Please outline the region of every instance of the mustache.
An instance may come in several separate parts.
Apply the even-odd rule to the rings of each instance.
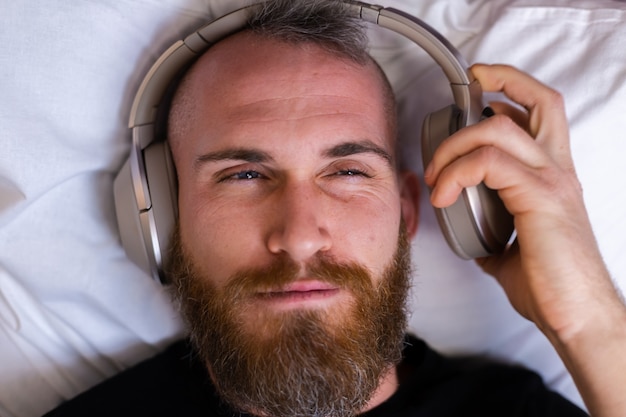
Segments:
[[[327,256],[320,254],[312,260],[301,266],[286,255],[281,256],[265,267],[256,267],[244,269],[234,274],[224,288],[224,295],[235,300],[245,299],[256,294],[282,288],[300,279],[318,280],[356,293],[368,293],[374,290],[371,275],[367,269],[355,262],[339,262]]]

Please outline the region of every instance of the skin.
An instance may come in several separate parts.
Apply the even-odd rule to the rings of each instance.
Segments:
[[[478,261],[485,271],[495,276],[518,312],[535,323],[551,341],[571,373],[591,414],[595,416],[626,416],[626,398],[623,394],[626,378],[626,309],[601,258],[584,205],[582,190],[576,176],[569,146],[568,128],[562,97],[557,93],[526,74],[507,66],[474,65],[471,70],[485,91],[501,92],[525,108],[525,113],[501,102],[492,104],[498,115],[479,124],[465,129],[450,137],[437,151],[425,174],[426,183],[433,187],[432,202],[435,206],[447,206],[457,198],[462,188],[484,181],[488,187],[498,190],[508,210],[514,215],[518,240],[501,256],[482,259]]]
[[[341,261],[357,262],[368,269],[376,285],[396,250],[400,222],[403,216],[409,236],[414,236],[417,226],[417,182],[413,174],[398,172],[396,168],[395,138],[386,120],[380,75],[374,65],[361,66],[332,55],[314,45],[293,46],[241,32],[221,42],[204,55],[193,68],[185,85],[185,103],[176,118],[188,121],[174,128],[170,140],[179,180],[179,215],[181,239],[194,261],[218,288],[223,286],[234,273],[245,268],[266,266],[278,256],[286,255],[302,266],[295,286],[274,289],[284,295],[260,299],[243,313],[250,331],[259,331],[264,316],[294,309],[326,309],[330,317],[342,318],[352,295],[343,290],[324,291],[324,284],[307,276],[307,262],[320,253]],[[396,369],[392,368],[381,380],[380,386],[366,409],[376,406],[388,398],[398,386]]]

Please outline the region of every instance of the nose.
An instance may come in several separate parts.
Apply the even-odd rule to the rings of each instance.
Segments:
[[[284,187],[275,200],[274,221],[267,240],[267,246],[270,252],[276,254],[286,253],[296,262],[305,262],[318,252],[328,251],[332,245],[331,236],[327,227],[328,221],[323,202],[324,196],[322,191],[313,184],[296,183]]]

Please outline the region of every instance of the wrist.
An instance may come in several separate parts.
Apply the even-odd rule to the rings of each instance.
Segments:
[[[624,376],[626,371],[626,356],[624,352],[626,348],[626,308],[620,296],[615,291],[613,299],[600,299],[595,307],[588,310],[585,318],[576,325],[572,325],[567,328],[543,330],[554,346],[572,376],[574,381],[582,396],[591,415],[595,417],[606,416],[621,416],[626,415],[626,398],[622,394]]]

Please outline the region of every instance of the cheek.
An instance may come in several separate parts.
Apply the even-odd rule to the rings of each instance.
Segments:
[[[249,208],[242,210],[220,201],[201,194],[191,195],[180,192],[179,199],[179,216],[181,239],[196,264],[208,278],[212,280],[217,286],[221,286],[230,276],[242,267],[244,260],[252,261],[252,254],[259,252],[259,240],[254,234],[258,227],[255,223],[259,220],[257,216],[251,215]]]
[[[382,275],[396,251],[401,216],[400,203],[390,194],[386,200],[376,199],[356,203],[349,207],[344,208],[340,219],[335,222],[336,227],[333,236],[333,246],[336,254],[358,262],[365,266],[372,272],[373,276],[378,277]]]

